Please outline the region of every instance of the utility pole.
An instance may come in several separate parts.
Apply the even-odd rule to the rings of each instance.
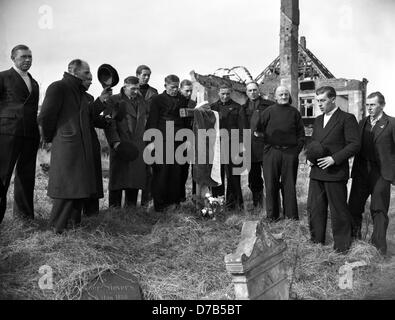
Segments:
[[[281,84],[289,88],[292,99],[292,105],[298,109],[298,99],[298,32],[300,15],[299,12],[299,0],[281,0],[280,32],[280,74]]]

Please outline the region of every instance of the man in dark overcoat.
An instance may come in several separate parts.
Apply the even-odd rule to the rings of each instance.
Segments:
[[[232,141],[232,130],[237,130],[239,139],[241,136],[242,125],[239,113],[240,113],[241,105],[231,99],[232,88],[226,84],[220,86],[218,93],[219,99],[211,105],[211,110],[219,112],[219,124],[220,130],[224,130],[228,133],[229,139],[229,143],[226,147],[227,150],[223,150],[225,146],[223,142],[223,137],[221,137],[221,176],[222,184],[216,187],[212,187],[212,195],[216,197],[225,195],[225,204],[228,209],[233,210],[243,210],[243,200],[241,188],[241,176],[234,173],[235,164],[231,152],[231,145],[235,144],[239,145],[240,139],[238,142]],[[226,193],[225,190],[225,176],[226,178]]]
[[[359,124],[360,129],[361,149],[354,159],[352,174],[352,183],[349,201],[349,207],[352,217],[352,237],[355,239],[361,239],[361,234],[362,216],[365,210],[365,204],[368,197],[371,196],[370,207],[370,211],[373,222],[373,232],[371,237],[371,241],[384,256],[387,252],[386,234],[389,222],[388,212],[390,203],[391,189],[391,183],[395,185],[395,118],[389,116],[382,111],[385,106],[385,97],[379,92],[374,92],[367,97],[366,104],[368,116],[362,119]]]
[[[137,77],[131,76],[125,79],[120,93],[111,97],[107,102],[109,108],[105,111],[111,113],[111,125],[105,131],[107,140],[111,148],[110,153],[109,199],[109,207],[121,207],[122,191],[125,190],[125,206],[136,206],[137,203],[138,191],[144,189],[146,184],[146,165],[143,158],[143,153],[145,146],[143,139],[147,116],[147,103],[139,91],[139,81]],[[116,152],[121,142],[131,142],[136,146],[139,152],[137,159],[130,161],[122,157]]]
[[[307,205],[311,235],[311,240],[316,243],[325,244],[325,240],[328,209],[328,204],[331,212],[331,220],[334,243],[334,249],[339,252],[345,252],[349,249],[351,242],[351,215],[347,205],[347,182],[349,178],[349,159],[358,152],[360,147],[358,123],[354,115],[343,111],[336,105],[336,91],[332,86],[320,87],[316,92],[316,99],[318,106],[323,113],[314,120],[312,140],[306,149],[306,157],[311,163],[310,180]]]
[[[36,158],[40,137],[37,122],[37,118],[39,95],[39,88],[38,84],[28,72],[32,63],[32,52],[26,45],[18,45],[12,49],[11,56],[14,66],[10,69],[0,73],[0,224],[5,214],[7,199],[7,193],[12,175],[15,167],[14,190],[14,199],[13,210],[14,216],[25,219],[34,219],[33,193],[35,181]]]
[[[51,143],[51,154],[48,189],[48,196],[54,199],[50,220],[50,224],[58,234],[64,231],[70,219],[73,225],[79,224],[81,217],[81,212],[84,201],[97,195],[98,185],[95,163],[91,128],[93,120],[104,108],[103,103],[111,94],[111,90],[104,89],[99,98],[95,100],[86,91],[92,80],[92,76],[88,63],[79,59],[69,62],[68,71],[64,73],[63,79],[53,83],[48,87],[39,117],[39,122],[42,128],[43,137],[45,142]]]
[[[256,131],[251,133],[251,165],[248,177],[248,186],[252,193],[254,207],[262,207],[263,203],[264,180],[263,179],[263,158],[264,140],[263,135],[258,133],[263,130],[258,126]],[[248,98],[246,102],[240,110],[240,114],[241,120],[245,129],[251,129],[251,123],[253,123],[255,118],[259,119],[265,109],[276,102],[265,99],[260,95],[259,86],[256,82],[251,82],[246,85],[246,93]]]

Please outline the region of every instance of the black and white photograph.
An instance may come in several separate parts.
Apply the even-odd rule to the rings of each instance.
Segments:
[[[21,300],[146,300],[141,318],[175,318],[244,317],[257,300],[307,300],[395,300],[395,94],[393,77],[395,70],[395,0],[146,0],[78,0],[0,0],[0,301]]]

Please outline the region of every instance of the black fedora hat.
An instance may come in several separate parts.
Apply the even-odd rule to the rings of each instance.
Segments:
[[[115,150],[116,156],[124,161],[132,161],[136,160],[139,154],[139,151],[135,144],[131,142],[127,141],[122,141]]]
[[[119,76],[115,68],[108,64],[102,64],[98,69],[98,70],[97,74],[99,82],[102,84],[103,88],[116,86],[119,82]]]

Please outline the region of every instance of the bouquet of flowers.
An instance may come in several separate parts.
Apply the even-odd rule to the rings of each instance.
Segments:
[[[216,216],[224,212],[224,196],[217,197],[217,198],[213,197],[210,193],[205,194],[204,203],[204,208],[201,209],[202,216],[207,218],[211,218],[216,221]]]

